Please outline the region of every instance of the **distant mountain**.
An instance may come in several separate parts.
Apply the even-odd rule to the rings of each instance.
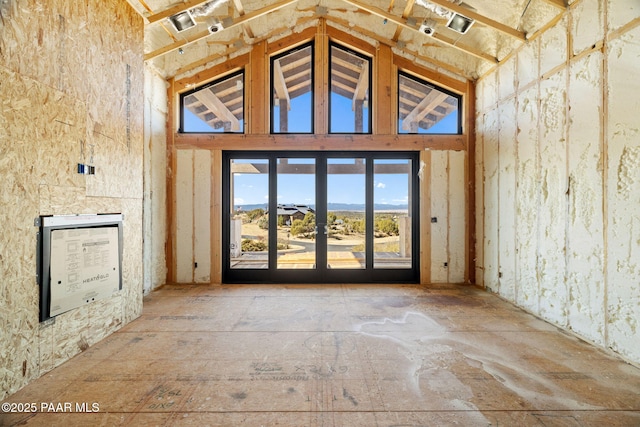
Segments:
[[[348,211],[363,212],[365,209],[365,204],[330,203],[328,205],[328,210],[333,212],[340,211]],[[399,205],[393,204],[375,204],[373,208],[377,211],[408,211],[408,204],[403,204]],[[236,205],[236,209],[241,207],[243,211],[247,212],[256,209],[262,209],[267,210],[267,204],[245,204],[243,205]],[[308,206],[315,210],[315,205],[306,205]]]

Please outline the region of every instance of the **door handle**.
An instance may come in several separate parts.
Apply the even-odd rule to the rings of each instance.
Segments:
[[[328,225],[325,224],[324,227],[324,234],[327,235],[328,235]]]

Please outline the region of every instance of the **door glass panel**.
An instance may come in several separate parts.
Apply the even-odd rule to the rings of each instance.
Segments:
[[[316,198],[316,168],[315,159],[309,158],[277,158],[277,269],[316,269],[316,218],[315,214]]]
[[[230,196],[231,204],[230,227],[230,269],[268,269],[268,264],[269,223],[267,211],[269,194],[269,159],[232,159],[230,170]]]
[[[411,268],[411,246],[411,219],[409,215],[412,202],[410,198],[411,159],[374,159],[374,268]]]
[[[362,269],[366,268],[365,255],[365,194],[366,179],[365,158],[328,158],[327,163],[327,228],[318,231],[327,233],[327,267],[333,269]]]

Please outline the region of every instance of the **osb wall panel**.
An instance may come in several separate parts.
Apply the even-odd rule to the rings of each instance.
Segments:
[[[640,143],[638,138],[640,99],[640,83],[630,77],[638,68],[640,29],[637,20],[640,10],[636,2],[617,2],[610,0],[576,0],[557,25],[516,52],[515,99],[502,97],[495,77],[507,75],[499,69],[479,82],[484,100],[478,102],[477,152],[482,154],[480,189],[483,216],[478,241],[484,252],[479,264],[477,280],[522,307],[604,348],[610,348],[629,361],[640,365],[640,329],[637,322],[640,309],[640,177]],[[515,222],[517,229],[514,285],[515,295],[496,282],[499,272],[494,265],[503,265],[503,253],[492,246],[504,227],[512,227]],[[505,192],[502,186],[513,179],[513,172],[502,166],[506,163],[515,166],[515,212],[498,208]],[[518,128],[514,136],[499,131],[511,122]]]
[[[119,328],[140,314],[142,301],[142,104],[143,100],[142,21],[124,0],[97,2],[54,0],[45,2],[25,0],[3,2],[0,24],[0,181],[0,204],[4,207],[0,212],[0,344],[0,400]],[[111,298],[91,304],[58,316],[54,324],[38,324],[39,293],[35,275],[37,230],[33,220],[40,215],[93,213],[97,212],[122,212],[124,217],[123,289]],[[92,161],[96,168],[96,176],[77,175],[76,164]]]

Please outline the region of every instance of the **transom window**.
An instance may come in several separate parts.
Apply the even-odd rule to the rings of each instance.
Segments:
[[[244,133],[244,71],[234,74],[206,84],[181,95],[181,132],[204,132],[209,133],[213,132]]]
[[[461,134],[461,121],[459,111],[461,103],[461,97],[418,78],[401,72],[399,76],[398,91],[398,133],[429,134]]]
[[[313,133],[313,118],[314,114],[313,103],[313,48],[310,43],[280,55],[274,56],[271,60],[271,133]]]
[[[330,116],[329,133],[371,133],[370,91],[371,81],[371,60],[359,54],[335,44],[330,44],[330,98],[329,103]]]

